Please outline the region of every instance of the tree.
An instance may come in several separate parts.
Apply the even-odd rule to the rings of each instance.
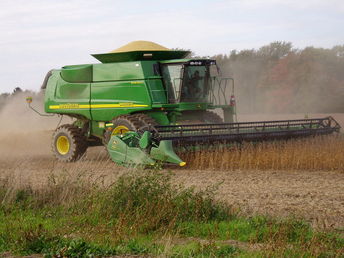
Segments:
[[[19,87],[16,87],[13,91],[13,93],[14,95],[20,93],[24,91]]]
[[[275,42],[273,42],[268,45],[261,47],[258,51],[258,55],[269,59],[276,60],[286,56],[291,52],[292,52],[292,44],[291,42],[277,41]]]

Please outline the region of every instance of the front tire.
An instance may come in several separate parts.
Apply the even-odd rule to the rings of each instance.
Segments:
[[[52,150],[55,156],[59,161],[66,162],[71,162],[79,160],[83,155],[86,151],[88,146],[86,138],[83,134],[81,129],[73,125],[67,124],[61,126],[56,129],[53,135],[52,144]]]
[[[130,131],[132,131],[137,132],[144,124],[134,115],[122,115],[117,117],[112,120],[113,127],[112,131],[106,131],[104,135],[104,144],[107,144],[112,136],[115,135],[122,135]]]

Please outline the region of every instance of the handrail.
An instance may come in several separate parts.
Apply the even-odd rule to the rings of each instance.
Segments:
[[[213,104],[214,105],[229,105],[228,99],[229,100],[232,94],[233,96],[234,94],[234,79],[229,77],[220,78],[215,76],[210,78],[210,82],[211,88],[210,86],[209,102]]]

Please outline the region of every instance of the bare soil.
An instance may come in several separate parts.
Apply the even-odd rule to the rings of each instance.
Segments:
[[[344,174],[337,172],[320,171],[316,172],[304,171],[300,172],[288,171],[226,171],[216,172],[212,171],[180,170],[176,172],[176,180],[189,186],[194,186],[198,188],[204,188],[208,185],[220,183],[217,197],[240,209],[245,215],[254,214],[259,214],[276,215],[286,217],[300,217],[305,218],[318,228],[344,228]]]

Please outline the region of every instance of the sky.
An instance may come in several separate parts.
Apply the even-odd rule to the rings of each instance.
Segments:
[[[71,64],[98,63],[90,54],[108,52],[135,40],[146,40],[155,42],[169,48],[177,48],[190,49],[198,55],[207,56],[230,53],[231,50],[256,49],[275,41],[283,41],[292,42],[294,47],[299,48],[310,46],[328,48],[344,44],[344,0],[207,0],[176,0],[170,1],[142,0],[0,0],[0,93],[12,92],[15,87],[38,91],[45,75],[49,70]]]

